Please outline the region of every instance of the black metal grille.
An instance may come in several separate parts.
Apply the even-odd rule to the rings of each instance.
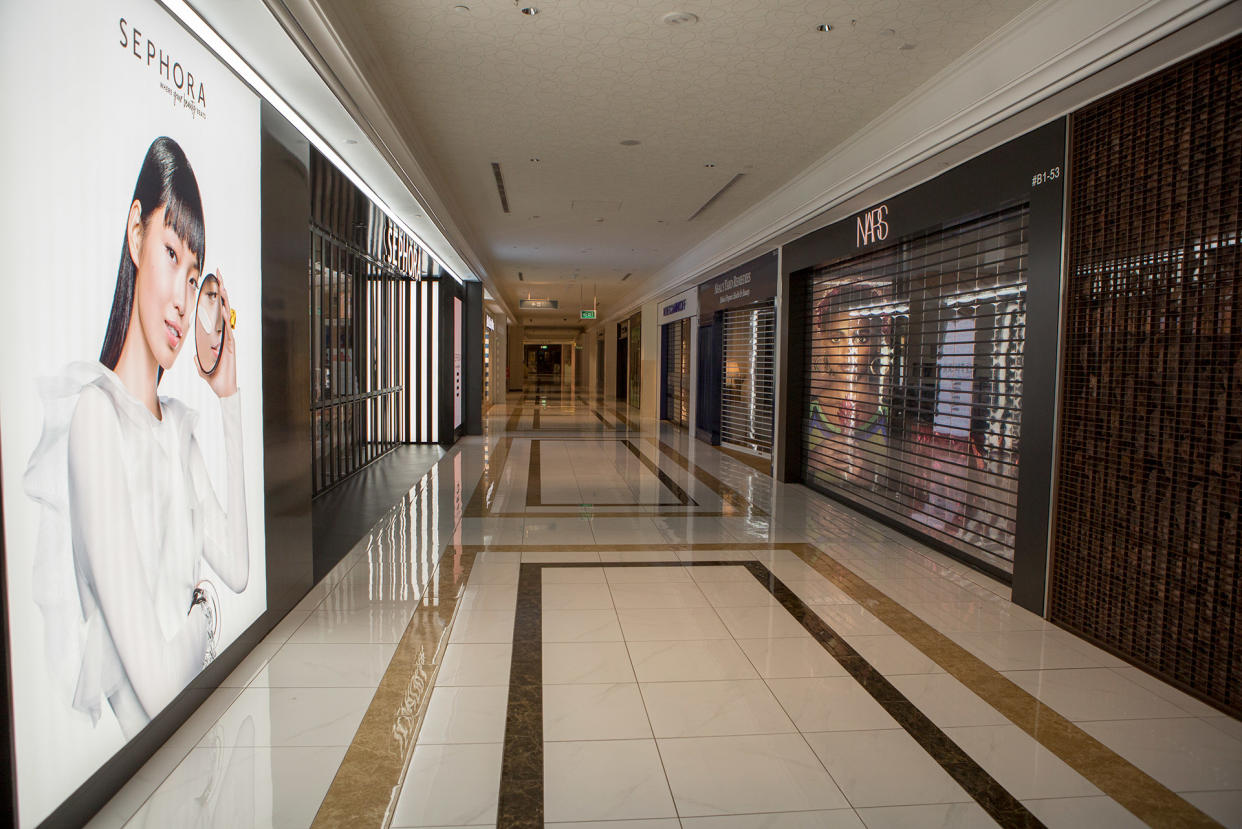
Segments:
[[[321,155],[312,152],[310,251],[312,481],[314,493],[320,494],[404,442],[428,442],[436,440],[435,396],[438,271],[427,255]]]
[[[1242,223],[1242,40],[1236,39],[1115,94],[1073,116],[1068,288],[1060,454],[1050,610],[1053,619],[1236,713],[1242,711],[1242,621],[1239,578],[1242,457],[1242,282],[1238,244]]]
[[[803,480],[810,486],[837,493],[1004,572],[1012,572],[1019,452],[1029,208],[1021,205],[816,270],[800,282],[805,338],[802,432]]]

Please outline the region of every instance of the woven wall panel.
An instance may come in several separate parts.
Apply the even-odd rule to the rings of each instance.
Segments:
[[[1234,40],[1132,86],[1079,112],[1073,117],[1069,266],[1059,474],[1049,615],[1058,623],[1103,643],[1140,666],[1187,687],[1234,713],[1242,712],[1242,622],[1239,571],[1239,517],[1242,483],[1242,311],[1239,242],[1242,183],[1242,40]]]

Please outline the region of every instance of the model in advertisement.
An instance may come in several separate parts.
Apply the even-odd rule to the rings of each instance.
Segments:
[[[201,577],[205,561],[228,589],[241,594],[250,578],[242,441],[242,415],[228,293],[219,274],[205,274],[205,230],[200,189],[189,162],[177,141],[161,136],[147,150],[126,216],[112,307],[98,361],[72,363],[57,376],[40,380],[45,415],[42,434],[24,476],[27,492],[41,507],[33,588],[46,623],[48,661],[73,706],[97,723],[105,699],[129,739],[161,711],[216,654],[220,625],[216,586]],[[227,488],[223,506],[211,482],[195,430],[197,413],[178,400],[158,395],[161,377],[176,361],[188,336],[195,339],[197,373],[220,400]]]

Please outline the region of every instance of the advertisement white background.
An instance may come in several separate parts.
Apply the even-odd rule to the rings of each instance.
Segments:
[[[140,166],[151,140],[166,134],[183,146],[202,192],[206,234],[205,272],[220,269],[238,317],[236,332],[249,538],[250,578],[242,595],[221,587],[222,649],[260,615],[265,607],[260,301],[259,99],[160,7],[149,0],[43,0],[37,3],[4,3],[0,16],[0,99],[6,124],[0,139],[0,179],[4,184],[0,237],[5,252],[3,280],[7,311],[0,330],[0,422],[5,540],[19,815],[22,826],[42,820],[124,744],[120,728],[107,704],[97,726],[53,694],[44,649],[42,613],[30,597],[39,507],[25,494],[22,477],[41,432],[43,411],[35,379],[59,373],[68,362],[98,359],[113,295],[125,221]],[[196,432],[219,498],[225,499],[220,403],[193,368],[193,339],[187,338],[175,366],[160,382],[159,395],[178,398],[200,414]],[[178,104],[160,87],[167,79],[144,59],[147,39],[184,66],[206,90],[205,118]],[[143,59],[121,45],[120,17],[143,34]],[[205,563],[203,576],[218,581]]]

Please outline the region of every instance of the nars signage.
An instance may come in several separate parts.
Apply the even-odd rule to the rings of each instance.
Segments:
[[[778,283],[777,252],[773,251],[731,270],[700,286],[698,295],[700,315],[707,315],[719,310],[743,307],[775,297]]]
[[[698,310],[698,294],[697,289],[691,289],[666,300],[659,305],[659,324],[665,324],[675,322],[688,317],[694,316]]]
[[[857,216],[856,233],[856,247],[861,248],[888,238],[889,228],[886,220],[888,213],[888,204],[882,204]]]

